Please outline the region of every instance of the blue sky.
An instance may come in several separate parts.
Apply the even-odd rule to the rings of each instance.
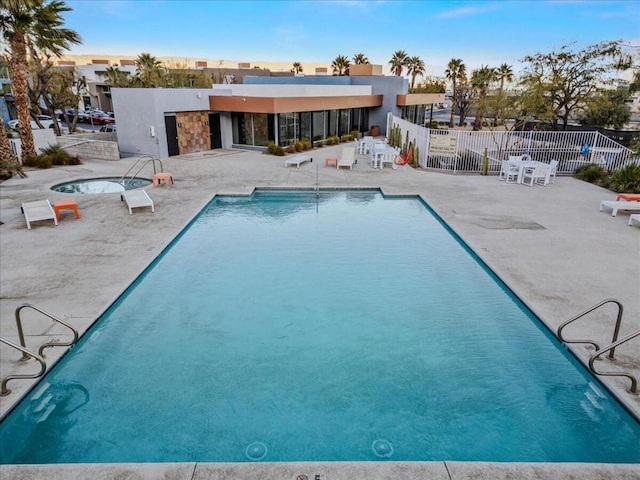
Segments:
[[[447,1],[425,0],[404,1],[396,0],[293,0],[289,1],[267,0],[254,1],[190,0],[66,0],[73,11],[65,15],[66,26],[77,31],[83,39],[83,45],[72,48],[71,54],[135,55],[144,52],[157,56],[189,57],[257,63],[263,61],[292,63],[296,61],[329,64],[339,54],[351,59],[355,53],[364,53],[372,63],[387,65],[395,50],[403,50],[411,56],[420,56],[427,65],[427,75],[439,75],[451,58],[461,58],[470,70],[481,65],[497,66],[505,62],[517,70],[524,55],[556,51],[563,45],[572,44],[577,48],[608,40],[622,40],[631,45],[640,46],[640,0],[557,0]]]

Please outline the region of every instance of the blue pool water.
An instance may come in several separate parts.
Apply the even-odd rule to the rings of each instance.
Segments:
[[[326,461],[429,460],[558,462],[640,462],[640,427],[525,308],[417,198],[385,199],[376,192],[292,193],[263,192],[250,197],[218,197],[108,311],[0,426],[1,463]]]

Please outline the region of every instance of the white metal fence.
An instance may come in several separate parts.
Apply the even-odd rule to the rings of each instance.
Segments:
[[[403,144],[407,139],[415,145],[419,165],[424,168],[471,173],[483,172],[483,154],[487,151],[488,173],[499,173],[501,162],[510,156],[528,154],[535,160],[548,163],[552,160],[558,160],[558,174],[573,174],[578,167],[587,164],[599,164],[610,172],[632,163],[640,164],[640,157],[633,155],[633,151],[596,131],[475,131],[447,129],[430,129],[419,126],[395,116],[390,113],[387,118],[387,133],[393,127],[400,128]]]

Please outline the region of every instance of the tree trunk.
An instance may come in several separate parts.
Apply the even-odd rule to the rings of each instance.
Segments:
[[[11,78],[15,104],[18,115],[22,154],[21,158],[23,163],[27,157],[35,157],[36,154],[31,125],[29,110],[28,88],[27,77],[27,64],[26,47],[24,33],[17,30],[11,39]]]
[[[455,79],[452,83],[452,94],[451,111],[450,116],[449,127],[452,128],[454,127],[454,115],[456,106],[456,84]]]
[[[22,171],[22,167],[19,162],[17,157],[11,148],[8,139],[7,134],[2,117],[0,115],[0,160],[6,162],[10,165],[15,165],[15,167],[8,167],[2,166],[1,170],[5,169],[17,172],[20,177],[26,177],[26,174]],[[2,172],[0,175],[1,178],[6,172]],[[11,176],[13,173],[7,173],[7,176]]]

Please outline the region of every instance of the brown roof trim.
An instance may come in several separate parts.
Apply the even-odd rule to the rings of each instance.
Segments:
[[[315,97],[260,97],[238,96],[209,96],[209,106],[211,111],[236,112],[269,113],[300,112],[370,107],[377,107],[382,105],[383,95],[361,95],[359,96],[337,96]]]
[[[445,94],[435,93],[416,93],[412,94],[401,94],[397,95],[397,106],[424,105],[439,103],[443,103],[445,100]]]

